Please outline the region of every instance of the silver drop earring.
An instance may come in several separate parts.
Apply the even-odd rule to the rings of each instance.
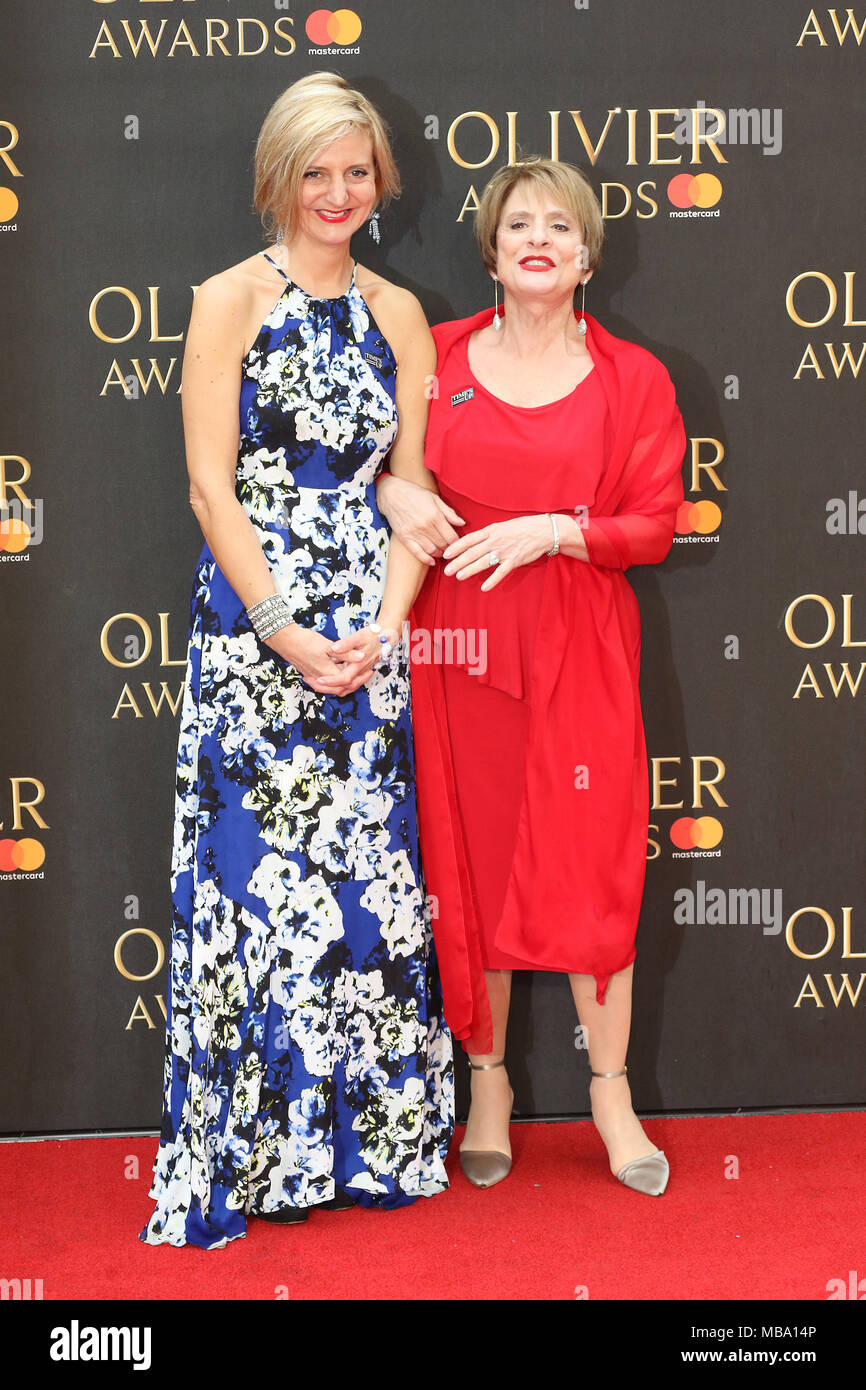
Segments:
[[[492,276],[494,283],[494,287],[495,299],[493,325],[495,330],[501,330],[502,324],[502,320],[499,314],[498,289],[499,280],[495,272]]]
[[[587,332],[585,317],[585,286],[586,282],[585,278],[582,282],[581,317],[577,326],[579,332],[583,337]]]
[[[281,226],[278,231],[277,235],[275,239],[275,245],[280,246],[283,242],[284,239],[283,230]]]
[[[369,220],[369,231],[372,238],[376,244],[379,244],[381,239],[379,227],[379,215],[378,211],[372,214]]]

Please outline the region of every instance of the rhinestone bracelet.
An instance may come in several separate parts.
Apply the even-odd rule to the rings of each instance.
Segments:
[[[247,615],[260,640],[265,641],[277,631],[293,622],[291,611],[282,594],[276,592],[246,609]]]

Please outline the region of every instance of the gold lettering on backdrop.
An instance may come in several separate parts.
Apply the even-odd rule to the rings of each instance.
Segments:
[[[181,341],[183,337],[183,332],[173,335],[164,335],[159,332],[158,286],[148,286],[150,300],[151,334],[150,341],[155,342]]]
[[[847,662],[840,663],[838,680],[832,664],[826,661],[823,665],[833,697],[837,700],[844,691],[850,694],[852,698],[857,696],[866,666],[866,662],[861,662],[859,671],[856,677],[852,675]],[[798,699],[802,691],[809,690],[819,699],[824,698],[817,675],[813,668],[808,662],[792,698]]]
[[[207,53],[209,57],[213,55],[214,45],[218,46],[222,54],[228,57],[230,54],[223,41],[228,37],[229,29],[228,22],[222,19],[210,19],[206,19],[207,32]],[[214,33],[216,26],[220,26],[222,32],[218,37]]]
[[[160,612],[158,616],[160,621],[161,666],[186,666],[186,656],[171,659],[168,654],[169,648],[168,626],[169,612]]]
[[[121,286],[109,286],[99,291],[93,298],[89,307],[88,317],[91,329],[98,338],[105,342],[116,343],[125,342],[134,336],[140,326],[142,317],[140,300],[133,292]],[[128,300],[133,309],[133,324],[131,329],[125,334],[119,337],[113,337],[105,333],[99,326],[97,319],[97,309],[102,300],[106,295],[115,293],[120,294]]]
[[[852,920],[853,907],[842,907],[843,921],[843,947],[842,956],[845,958],[866,958],[866,951],[856,951],[852,950]]]
[[[274,19],[272,29],[262,20],[252,17],[235,17],[234,22],[234,53],[228,42],[231,32],[230,23],[223,18],[204,18],[204,36],[198,31],[198,39],[185,18],[180,19],[172,31],[169,19],[154,20],[142,17],[136,21],[121,19],[114,34],[108,19],[103,18],[88,57],[92,59],[104,53],[114,59],[130,56],[135,60],[151,58],[157,60],[163,57],[170,59],[185,54],[192,58],[211,57],[217,52],[224,57],[258,56],[269,50],[276,56],[290,56],[296,49],[292,17],[284,15]],[[142,0],[142,3],[169,3],[171,0]],[[105,4],[109,0],[96,0]]]
[[[651,759],[652,775],[652,810],[683,808],[684,804],[683,800],[672,803],[665,803],[660,800],[662,786],[676,786],[677,778],[662,778],[660,775],[662,763],[671,762],[679,765],[682,760],[678,757],[660,757]]]
[[[238,52],[239,56],[256,56],[264,51],[268,43],[268,28],[261,20],[254,18],[242,18],[237,20],[239,35],[239,43]],[[258,49],[247,49],[245,45],[244,28],[247,25],[257,26],[263,41]]]
[[[596,145],[593,145],[585,126],[580,110],[569,112],[576,129],[579,135],[585,152],[592,166],[596,164],[599,154],[608,134],[614,117],[621,112],[621,107],[608,110],[608,117],[598,141]]]
[[[859,29],[851,7],[847,7],[845,25],[840,27],[836,8],[828,8],[827,13],[832,23],[839,46],[845,43],[849,28],[858,47],[860,46],[866,33],[866,17]],[[828,43],[814,9],[811,9],[795,46],[802,47],[805,38],[816,38],[820,47],[827,47]]]
[[[456,220],[458,223],[463,221],[464,213],[477,211],[480,201],[474,185],[471,185]]]
[[[125,286],[108,286],[97,292],[90,303],[88,317],[91,330],[101,341],[114,344],[127,342],[136,335],[143,323],[142,301],[135,292]],[[182,383],[179,371],[174,375],[180,359],[176,357],[161,360],[150,356],[145,366],[140,357],[131,357],[126,370],[119,359],[113,359],[99,394],[103,398],[115,387],[128,397],[139,394],[137,388],[134,394],[130,389],[137,381],[141,396],[146,398],[151,391],[164,397],[177,379],[176,394],[180,395]],[[132,320],[129,329],[115,336],[107,332],[100,322],[100,313],[103,300],[116,293],[127,301],[132,310]],[[148,286],[149,322],[149,341],[154,343],[181,342],[184,336],[183,330],[175,334],[161,331],[159,300],[160,286]],[[194,297],[199,285],[190,285]]]
[[[134,1022],[145,1022],[151,1031],[156,1026],[140,994],[136,999],[133,1009],[124,1031],[130,1031]],[[156,993],[153,997],[157,1004],[163,1020],[167,1020],[167,1012],[164,997]]]
[[[790,282],[786,294],[785,304],[789,316],[798,326],[805,327],[821,326],[829,320],[835,312],[838,300],[836,288],[834,283],[830,276],[820,271],[815,270],[803,272]],[[824,284],[828,292],[828,307],[824,316],[813,321],[802,318],[794,307],[794,295],[802,281],[815,279]]]
[[[13,821],[12,830],[17,831],[23,829],[22,811],[27,811],[34,822],[42,829],[50,828],[39,812],[34,808],[44,799],[45,791],[44,784],[37,778],[23,777],[10,777],[12,797]],[[36,789],[37,794],[33,799],[28,801],[23,798],[20,787],[26,783]],[[5,827],[0,820],[0,831]]]
[[[711,438],[692,437],[690,441],[691,451],[691,480],[690,491],[702,491],[700,476],[701,472],[707,472],[718,492],[727,490],[726,486],[722,484],[715,470],[723,461],[725,454],[723,444],[718,440]],[[700,457],[700,451],[701,445],[711,446],[715,454],[709,462],[701,462]]]
[[[831,276],[819,270],[810,270],[801,273],[790,282],[786,294],[785,302],[788,315],[797,326],[809,328],[823,326],[834,316],[839,305],[839,292]],[[823,342],[830,370],[837,381],[849,373],[856,381],[866,358],[866,342],[854,346],[848,341],[842,341],[840,350],[834,342]],[[826,289],[827,297],[826,310],[814,320],[803,317],[795,305],[795,295],[803,281],[818,281]],[[856,271],[844,271],[844,312],[843,327],[866,327],[866,319],[855,318],[854,294]],[[812,343],[808,343],[794,374],[794,380],[800,380],[805,372],[814,372],[814,379],[824,380],[826,373],[822,370],[817,351]]]
[[[807,975],[802,988],[795,1002],[793,1007],[798,1008],[805,997],[809,998],[820,1008],[824,1007],[823,1003],[811,977],[811,975]]]
[[[111,386],[118,386],[125,396],[127,393],[127,384],[120,366],[116,358],[114,359],[111,366],[100,393],[100,397],[104,397]]]
[[[165,395],[172,378],[178,358],[170,359],[164,375],[155,358],[149,358],[149,370],[145,378],[139,358],[130,358],[130,365],[142,389],[142,394],[146,397],[155,377],[161,395]],[[118,387],[125,395],[129,395],[129,386],[122,367],[117,359],[114,358],[99,395],[105,397],[110,387]],[[181,395],[181,385],[180,380],[176,394]]]
[[[93,298],[89,307],[88,320],[92,331],[101,341],[114,344],[126,342],[136,334],[141,326],[143,314],[141,302],[135,292],[124,286],[108,286],[100,290]],[[111,294],[118,294],[128,301],[133,311],[132,326],[127,332],[119,336],[112,336],[100,327],[97,312],[104,298]],[[159,319],[159,286],[148,286],[149,304],[149,342],[168,342],[181,341],[184,335],[182,331],[175,335],[161,333]],[[194,285],[190,287],[194,296],[198,286]]]
[[[800,695],[803,690],[810,690],[815,694],[816,698],[823,699],[823,694],[810,663],[807,663],[801,678],[792,697],[794,699],[799,699]]]
[[[105,659],[114,666],[122,668],[136,667],[144,663],[153,651],[153,630],[147,620],[140,615],[126,612],[113,615],[104,624],[100,634],[100,648]],[[164,706],[170,709],[172,715],[178,715],[185,687],[183,680],[174,694],[164,680],[159,683],[159,692],[155,693],[150,682],[145,680],[140,686],[154,716],[158,718]],[[115,656],[110,644],[111,631],[115,624],[124,620],[137,626],[143,639],[143,651],[137,653],[137,639],[127,634],[126,640],[132,644],[128,653],[122,657]],[[168,625],[169,611],[158,613],[159,633],[160,667],[186,667],[186,656],[171,657]],[[137,719],[145,717],[129,683],[125,682],[111,717],[116,720],[122,711],[130,712]]]
[[[802,959],[818,959],[827,954],[835,942],[835,925],[832,917],[828,911],[816,906],[806,906],[793,913],[786,924],[785,935],[786,944],[791,952]],[[798,947],[794,938],[794,925],[804,914],[814,914],[823,922],[825,933],[825,941],[821,949],[815,952],[805,952]]]
[[[186,22],[182,20],[179,25],[174,39],[168,54],[169,59],[173,57],[178,46],[185,46],[195,58],[200,56],[187,27]]]
[[[847,972],[841,976],[841,983],[838,993],[835,988],[832,974],[827,973],[824,976],[835,1007],[837,1008],[843,997],[847,997],[853,1007],[857,1004],[860,992],[866,978],[866,974],[861,974],[855,993],[852,989]]]
[[[276,37],[283,39],[288,42],[289,47],[285,49],[280,49],[275,47],[274,52],[276,56],[288,56],[294,53],[296,46],[295,40],[293,34],[286,31],[283,27],[285,24],[292,25],[294,21],[291,17],[281,17],[276,20],[274,24],[274,32]]]
[[[785,632],[791,642],[802,648],[814,648],[824,645],[834,633],[836,624],[835,608],[825,596],[811,593],[798,596],[793,600],[786,611],[784,622]],[[794,631],[793,615],[800,604],[806,602],[816,602],[824,611],[826,619],[824,634],[817,640],[811,642],[800,639]],[[853,593],[842,594],[842,648],[866,647],[866,638],[859,640],[853,638],[852,633],[853,611]]]
[[[814,9],[811,10],[798,40],[796,46],[802,46],[803,42],[806,37],[817,37],[819,42],[820,46],[827,46],[827,42],[823,35],[816,15]]]
[[[100,648],[105,658],[113,665],[119,667],[128,667],[140,665],[147,659],[152,648],[152,632],[150,626],[144,618],[132,613],[125,612],[116,614],[107,620],[101,631],[100,638]],[[114,623],[123,619],[127,620],[138,625],[144,637],[145,647],[143,654],[136,659],[122,660],[112,655],[108,642],[109,633]]]
[[[692,771],[692,809],[699,809],[703,807],[702,792],[707,791],[718,806],[727,807],[728,803],[724,799],[716,786],[725,776],[726,770],[724,762],[714,755],[695,755],[691,757]],[[670,810],[683,808],[684,800],[668,803],[661,801],[662,787],[677,785],[677,777],[667,778],[661,776],[662,764],[669,763],[679,766],[682,761],[681,757],[654,757],[650,759],[651,775],[652,810]],[[715,777],[706,777],[702,775],[702,766],[705,762],[715,766],[716,773]]]
[[[150,682],[142,682],[142,689],[155,717],[159,717],[164,704],[171,710],[172,715],[176,715],[180,709],[185,688],[185,681],[181,681],[176,694],[172,694],[166,682],[160,682],[160,695],[155,697]],[[116,720],[122,711],[130,711],[137,720],[145,716],[133,693],[129,683],[125,683],[111,717]]]
[[[131,710],[138,719],[143,718],[143,715],[133,695],[128,683],[125,683],[122,690],[117,704],[111,716],[112,719],[117,719],[122,710]]]
[[[128,1021],[125,1027],[124,1031],[130,1031],[134,1022],[141,1021],[146,1022],[148,1029],[153,1030],[155,1025],[147,1009],[141,996],[137,997]]]
[[[855,364],[850,342],[842,342],[843,351],[841,361],[837,360],[834,346],[831,342],[824,344],[837,381],[840,378],[846,366],[850,368],[852,376],[856,379],[859,375],[859,371],[862,365],[866,351],[866,343],[861,345],[859,355]]]
[[[164,946],[159,936],[149,928],[139,926],[128,929],[117,938],[114,949],[114,964],[119,973],[125,978],[131,981],[139,982],[151,979],[161,970],[165,959]],[[133,936],[144,936],[154,943],[156,950],[156,963],[153,968],[144,974],[136,974],[131,972],[123,962],[123,946]]]
[[[665,116],[679,117],[679,112],[674,108],[659,108],[650,110],[650,164],[680,164],[682,160],[682,154],[664,157],[659,154],[659,141],[666,139],[676,142],[676,134],[672,132],[667,132],[659,130],[659,118]]]
[[[796,647],[812,649],[826,645],[836,630],[836,611],[833,605],[825,596],[817,594],[804,594],[792,601],[785,613],[784,628],[786,635]],[[858,695],[866,666],[866,661],[860,662],[859,672],[853,673],[848,662],[838,662],[838,671],[832,662],[823,662],[830,691],[835,700],[845,693],[853,698]],[[795,631],[794,616],[801,603],[816,603],[823,612],[823,632],[813,641],[806,640]],[[841,648],[866,647],[866,638],[858,639],[853,636],[853,594],[842,594]],[[824,698],[817,670],[808,662],[791,698],[799,699],[802,693],[809,692],[819,699]]]
[[[790,318],[800,327],[813,327],[822,326],[835,314],[839,300],[838,292],[834,280],[827,274],[817,270],[813,270],[800,273],[790,282],[786,294],[786,309]],[[809,320],[800,316],[794,306],[794,296],[802,281],[815,279],[827,288],[827,309],[823,316],[814,320]],[[846,327],[866,327],[866,320],[854,318],[854,283],[857,271],[849,271],[842,272],[845,283],[844,298],[845,317],[842,324]]]
[[[834,1006],[837,1010],[843,998],[847,998],[853,1008],[858,1002],[863,985],[866,980],[866,973],[862,973],[856,989],[852,988],[847,972],[840,976],[841,983],[837,992],[832,974],[825,973],[824,978],[827,983],[829,994]],[[819,1008],[823,1008],[824,1004],[817,987],[811,975],[807,975],[800,992],[793,1006],[799,1008],[804,999],[808,999]]]
[[[836,941],[836,927],[832,915],[821,907],[810,905],[797,910],[789,919],[786,925],[785,938],[789,950],[800,959],[809,960],[821,959],[829,953]],[[838,1009],[843,1000],[847,1000],[852,1007],[857,1006],[866,976],[863,972],[856,986],[852,985],[847,973],[840,974],[838,988],[832,973],[824,973],[828,995],[833,1007]],[[794,928],[799,919],[807,914],[814,915],[819,919],[824,940],[816,951],[804,951],[795,939]],[[843,906],[842,911],[842,959],[866,958],[866,951],[852,950],[852,906]],[[805,979],[793,1007],[798,1008],[806,1000],[819,1008],[826,1007],[815,979],[809,974]]]
[[[806,349],[802,358],[794,375],[794,380],[799,380],[803,371],[808,370],[815,371],[819,379],[823,380],[824,376],[810,343]]]
[[[728,163],[727,159],[718,148],[716,141],[723,134],[727,123],[726,113],[718,108],[706,107],[695,107],[690,109],[692,121],[692,142],[693,154],[691,163],[701,163],[700,154],[700,143],[705,143],[711,151],[717,163]],[[708,114],[715,116],[717,123],[712,135],[704,132],[702,124],[703,118]]]
[[[21,456],[9,455],[0,455],[0,506],[4,507],[8,506],[8,492],[14,493],[22,505],[29,508],[31,504],[30,500],[21,485],[27,481],[31,474],[31,469],[27,460]],[[6,464],[15,462],[21,465],[21,474],[15,481],[7,477]]]
[[[662,166],[682,165],[683,153],[670,154],[661,152],[664,141],[689,142],[693,148],[688,162],[699,166],[703,161],[702,146],[710,150],[717,165],[729,162],[717,142],[725,137],[726,113],[718,108],[698,107],[646,108],[648,150],[646,164]],[[608,108],[603,125],[592,134],[581,107],[567,111],[578,140],[578,151],[595,167],[603,153],[615,160],[610,144],[620,139],[625,147],[622,153],[627,166],[636,166],[641,162],[638,157],[640,108]],[[486,168],[496,157],[504,135],[501,126],[491,113],[479,110],[460,112],[451,123],[445,143],[453,163],[464,169]],[[622,218],[634,210],[636,217],[646,220],[658,216],[659,204],[653,196],[658,186],[653,180],[645,180],[633,191],[625,184],[614,181],[602,182],[600,190],[602,214],[606,220]],[[461,125],[468,120],[480,121],[486,129],[490,147],[478,161],[470,161],[459,147],[462,143]],[[566,149],[561,109],[551,109],[547,111],[549,157],[555,160],[575,158],[575,151]],[[505,111],[505,140],[509,164],[517,159],[519,111]],[[459,223],[464,221],[465,213],[477,209],[478,195],[471,187],[455,219]],[[714,116],[716,124],[711,135],[703,128],[707,115]],[[663,129],[662,122],[665,117],[675,118],[676,129]],[[537,147],[542,143],[533,135],[530,142]]]
[[[447,148],[452,160],[462,168],[473,169],[483,168],[493,160],[498,152],[500,139],[498,126],[492,117],[481,111],[469,111],[463,113],[454,119],[449,128],[446,141]],[[456,133],[463,120],[478,119],[486,125],[490,133],[491,148],[485,158],[477,162],[470,162],[462,158],[457,151],[456,144]]]
[[[178,358],[171,358],[165,377],[162,373],[155,358],[149,358],[150,369],[146,377],[143,375],[139,358],[131,358],[130,362],[142,388],[142,392],[146,396],[155,376],[159,386],[161,394],[165,394],[175,366]]]
[[[160,684],[161,693],[156,701],[151,688],[150,682],[143,682],[142,686],[155,716],[158,717],[164,702],[168,705],[171,710],[172,715],[177,715],[184,691],[184,682],[182,682],[175,697],[171,696],[167,684],[163,680]]]
[[[19,135],[18,128],[10,122],[5,120],[0,120],[0,129],[5,129],[9,134],[9,142],[0,146],[0,160],[14,177],[22,177],[22,174],[8,152],[17,146]]]
[[[701,790],[707,790],[718,806],[727,807],[727,804],[717,789],[716,785],[725,776],[725,766],[720,759],[711,755],[692,757],[693,771],[693,808],[702,808]],[[705,762],[714,764],[716,768],[716,776],[712,778],[702,778],[700,774],[701,764]]]

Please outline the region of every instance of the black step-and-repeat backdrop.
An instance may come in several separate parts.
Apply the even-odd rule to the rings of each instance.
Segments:
[[[630,571],[644,620],[642,688],[651,772],[651,826],[646,892],[638,940],[630,1072],[638,1106],[669,1111],[860,1104],[864,1093],[866,982],[863,714],[866,703],[866,480],[862,467],[866,333],[862,140],[866,6],[811,9],[797,0],[696,5],[690,0],[355,0],[356,9],[323,10],[288,0],[4,0],[0,137],[0,260],[4,269],[0,513],[2,684],[0,700],[0,938],[2,942],[2,1131],[35,1133],[157,1127],[160,1113],[175,755],[191,574],[202,541],[188,502],[178,390],[184,333],[196,285],[265,244],[251,206],[253,144],[264,113],[287,84],[314,69],[338,70],[377,104],[390,123],[406,191],[381,220],[381,244],[359,235],[353,254],[419,295],[431,322],[467,315],[492,301],[472,237],[473,207],[490,173],[518,153],[548,153],[584,167],[603,201],[608,245],[585,304],[611,332],[647,345],[671,370],[689,437],[677,541],[663,566]],[[520,1115],[586,1114],[588,1067],[565,976],[516,975],[509,1059]]]

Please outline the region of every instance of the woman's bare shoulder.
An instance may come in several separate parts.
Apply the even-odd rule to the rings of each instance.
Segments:
[[[365,300],[383,333],[396,351],[407,340],[416,339],[419,334],[430,336],[430,329],[422,306],[416,295],[409,290],[395,284],[358,263],[355,278],[356,286]]]
[[[204,279],[196,292],[196,301],[202,300],[200,307],[242,310],[250,308],[257,296],[274,284],[276,273],[267,263],[260,253],[255,253],[241,261]]]

